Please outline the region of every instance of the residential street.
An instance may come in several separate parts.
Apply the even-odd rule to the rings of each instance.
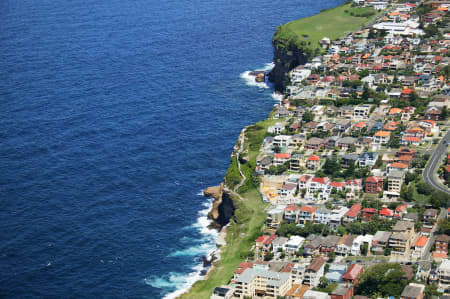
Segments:
[[[443,156],[447,151],[447,144],[450,140],[450,131],[447,131],[447,133],[436,148],[433,153],[424,170],[423,174],[424,180],[436,189],[450,194],[450,190],[446,187],[441,184],[437,178],[436,174],[438,169],[441,164]]]

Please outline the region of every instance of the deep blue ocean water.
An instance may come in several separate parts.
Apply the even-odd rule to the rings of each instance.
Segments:
[[[159,298],[186,287],[195,279],[199,256],[213,248],[215,236],[204,228],[208,200],[199,195],[202,189],[220,183],[229,164],[229,155],[242,127],[265,118],[274,103],[270,90],[260,94],[257,87],[248,86],[241,75],[245,71],[264,67],[272,58],[271,40],[275,27],[290,20],[310,15],[343,2],[339,0],[245,1],[236,0],[120,1],[116,0],[18,1],[5,0],[0,2],[0,199],[0,297],[16,298],[31,297],[55,298],[60,297]]]

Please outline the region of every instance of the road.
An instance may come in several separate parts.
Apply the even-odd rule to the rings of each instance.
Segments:
[[[450,190],[445,186],[441,184],[437,177],[437,171],[440,166],[442,162],[443,155],[447,152],[447,144],[450,140],[450,131],[447,131],[446,135],[442,139],[434,151],[429,160],[423,172],[423,176],[424,180],[434,188],[443,192],[450,194]]]

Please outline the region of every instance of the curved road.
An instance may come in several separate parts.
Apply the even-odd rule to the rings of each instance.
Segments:
[[[450,190],[445,186],[441,184],[436,175],[437,171],[440,166],[442,162],[443,156],[447,151],[447,143],[450,142],[450,129],[438,145],[431,156],[423,172],[423,176],[424,180],[434,188],[441,191],[445,192],[450,195]]]

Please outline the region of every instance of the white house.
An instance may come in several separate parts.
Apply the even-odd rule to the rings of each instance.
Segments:
[[[370,251],[371,246],[373,238],[373,235],[363,235],[365,236],[359,235],[353,241],[352,247],[351,251],[352,255],[356,256],[360,255],[361,251],[361,246],[364,244],[368,244],[368,251]]]
[[[288,241],[285,245],[285,249],[287,254],[293,255],[297,253],[301,247],[305,240],[303,237],[299,236],[291,236]]]

